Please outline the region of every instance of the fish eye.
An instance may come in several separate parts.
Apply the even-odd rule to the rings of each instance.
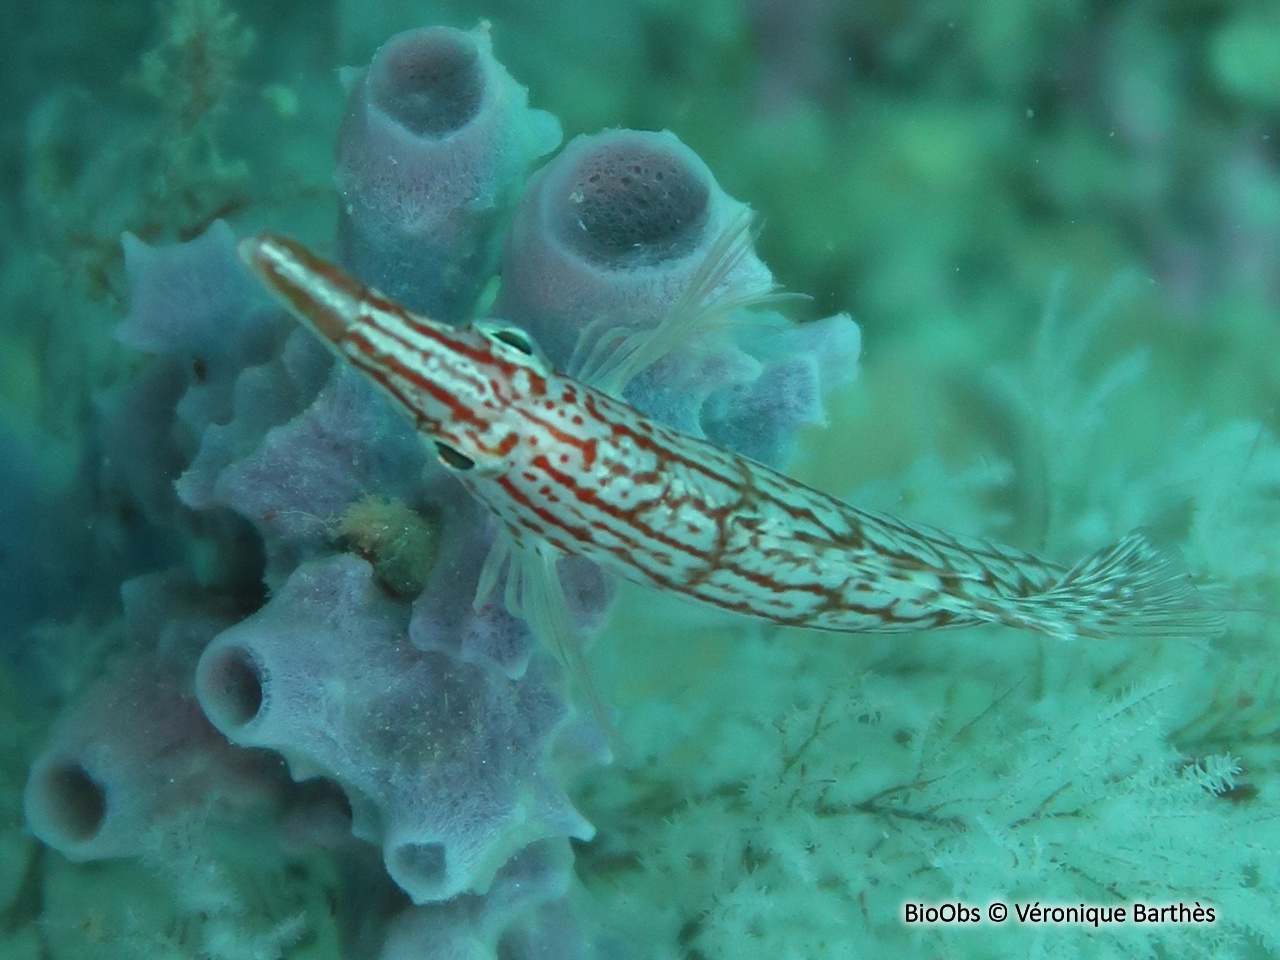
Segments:
[[[442,464],[451,469],[465,471],[474,468],[475,462],[454,448],[439,441],[434,441],[438,457]]]
[[[524,354],[530,356],[534,355],[534,348],[531,340],[525,332],[517,328],[511,327],[492,328],[488,333],[492,338],[510,346]]]

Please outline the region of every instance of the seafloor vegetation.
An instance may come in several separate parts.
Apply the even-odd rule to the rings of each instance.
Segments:
[[[613,0],[606,4],[464,3],[9,0],[0,9],[0,444],[0,956],[16,960],[619,956],[707,958],[1280,956],[1280,718],[1276,574],[1280,540],[1280,337],[1280,16],[1271,2],[842,3],[837,0]],[[440,518],[470,509],[418,478],[420,450],[361,389],[333,374],[284,320],[259,321],[257,294],[231,263],[225,231],[281,230],[331,255],[339,206],[333,149],[348,105],[340,65],[364,65],[393,33],[434,23],[472,29],[485,17],[497,58],[570,138],[612,127],[671,131],[702,157],[724,190],[761,213],[760,256],[786,288],[813,298],[784,305],[803,331],[845,310],[862,326],[858,374],[848,340],[788,339],[792,353],[843,349],[844,369],[823,372],[827,424],[793,432],[813,416],[761,406],[787,428],[760,448],[796,476],[852,501],[1071,562],[1139,526],[1185,558],[1230,623],[1223,637],[1057,641],[997,628],[886,637],[825,635],[762,627],[624,586],[588,657],[597,687],[617,714],[617,757],[601,765],[599,743],[560,699],[555,665],[504,620],[440,621],[421,603],[407,632],[394,624],[436,572],[479,566]],[[297,634],[312,661],[276,660],[287,679],[312,672],[352,699],[308,729],[221,738],[195,703],[196,661],[207,642],[256,649]],[[478,852],[463,871],[417,860],[382,860],[403,822],[371,822],[412,804],[422,771],[439,773],[428,789],[465,809]],[[1012,904],[1214,907],[1213,923],[1020,923]],[[30,771],[57,748],[90,760],[53,770],[66,857],[32,836]],[[1006,923],[905,925],[903,903],[1010,904]],[[582,573],[583,624],[609,604],[607,590]],[[284,513],[261,506],[296,477],[314,484]],[[728,413],[701,424],[727,444],[746,435]],[[356,469],[324,452],[371,452]],[[421,664],[451,664],[414,687]]]

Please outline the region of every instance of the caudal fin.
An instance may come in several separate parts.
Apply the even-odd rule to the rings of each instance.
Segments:
[[[1227,626],[1221,610],[1209,603],[1177,556],[1157,548],[1141,531],[1132,532],[1116,543],[1089,556],[1068,571],[1055,586],[1041,593],[1009,600],[1009,615],[1004,622],[1041,631],[1065,639],[1088,637],[1106,639],[1125,636],[1154,637],[1210,638],[1220,635]]]

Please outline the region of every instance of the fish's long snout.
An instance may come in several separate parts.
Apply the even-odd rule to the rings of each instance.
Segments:
[[[365,290],[357,281],[333,265],[313,254],[296,241],[270,232],[240,240],[237,248],[240,258],[290,310],[310,325],[324,338],[334,344],[341,342],[346,330],[358,316]]]

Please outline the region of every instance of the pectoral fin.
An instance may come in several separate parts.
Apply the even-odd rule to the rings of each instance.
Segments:
[[[517,542],[510,532],[504,529],[498,534],[482,571],[477,588],[476,605],[483,604],[497,584],[505,568],[504,600],[509,613],[524,619],[535,636],[552,651],[568,673],[571,685],[585,701],[593,717],[612,745],[615,737],[612,720],[596,689],[585,660],[581,638],[574,625],[556,566],[558,551],[541,538],[520,538],[525,542]]]

